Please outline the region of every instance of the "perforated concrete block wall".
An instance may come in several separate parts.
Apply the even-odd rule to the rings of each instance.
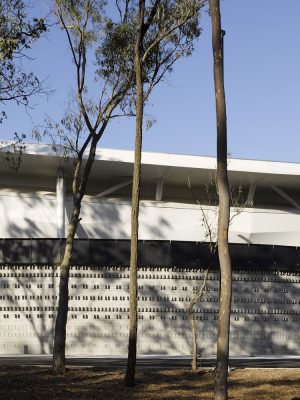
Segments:
[[[274,271],[251,271],[242,270],[234,272],[233,297],[231,327],[231,355],[288,354],[300,354],[299,336],[299,312],[300,274]],[[115,355],[126,354],[127,343],[129,276],[127,267],[82,267],[72,267],[70,277],[69,307],[67,337],[67,355]],[[51,352],[58,295],[58,268],[51,266],[29,265],[25,266],[1,265],[0,273],[0,354],[47,354]],[[144,267],[139,269],[139,306],[138,353],[143,354],[190,354],[191,332],[187,311],[193,289],[199,286],[203,281],[205,269]],[[210,355],[215,353],[215,342],[218,314],[218,296],[219,284],[217,271],[211,271],[208,276],[206,297],[195,307],[198,329],[198,343],[202,355]]]

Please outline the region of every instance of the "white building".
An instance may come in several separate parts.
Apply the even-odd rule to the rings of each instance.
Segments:
[[[275,162],[231,159],[229,163],[229,180],[236,197],[240,187],[240,204],[252,205],[233,210],[230,238],[235,278],[233,290],[232,337],[232,354],[300,354],[298,327],[300,321],[298,300],[300,292],[299,262],[300,256],[297,248],[300,244],[300,164]],[[209,194],[205,188],[215,178],[215,158],[153,153],[143,153],[141,202],[140,207],[139,338],[139,353],[190,354],[190,330],[187,309],[193,288],[198,286],[208,265],[207,236],[205,217],[214,231],[217,215],[216,200],[210,185]],[[66,230],[72,207],[71,183],[72,162],[59,158],[48,145],[27,145],[18,174],[1,164],[0,209],[0,234],[3,239],[0,248],[0,353],[47,353],[51,351],[53,327],[57,302],[58,262],[63,249]],[[133,155],[131,151],[100,149],[97,154],[82,207],[81,218],[77,233],[70,284],[70,304],[67,347],[69,354],[125,354],[127,346],[128,271],[130,226],[130,204]],[[198,305],[200,344],[203,354],[215,353],[214,340],[217,319],[218,275],[217,266],[209,274],[207,297]]]

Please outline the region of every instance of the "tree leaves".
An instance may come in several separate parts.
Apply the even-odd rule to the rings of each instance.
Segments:
[[[12,60],[16,55],[21,53],[23,49],[29,48],[32,41],[40,37],[41,34],[47,30],[44,18],[34,18],[31,22],[27,20],[25,7],[23,1],[19,0],[2,0],[0,3],[0,60],[7,59]]]
[[[2,0],[0,3],[0,102],[5,103],[12,100],[20,104],[28,105],[28,97],[43,90],[42,86],[33,73],[27,73],[23,72],[19,61],[24,55],[24,51],[29,48],[32,42],[38,38],[47,29],[44,18],[35,18],[31,21],[27,20],[25,7],[23,1],[19,0]]]
[[[20,0],[1,0],[0,5],[0,102],[4,105],[9,101],[14,101],[18,104],[28,105],[28,99],[31,95],[42,92],[44,90],[38,78],[32,72],[26,73],[22,70],[20,61],[24,55],[24,51],[29,48],[32,42],[38,38],[47,29],[44,18],[35,18],[31,21],[27,20],[26,12],[24,3]],[[22,154],[25,148],[24,143],[25,135],[15,133],[13,141],[9,143],[4,142],[0,142],[1,156],[1,160],[4,160],[9,167],[17,171],[20,167]],[[0,111],[0,125],[7,117],[5,111]]]

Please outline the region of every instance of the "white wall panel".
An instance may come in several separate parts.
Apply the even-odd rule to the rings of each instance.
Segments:
[[[29,238],[33,237],[38,238],[48,237],[55,238],[57,233],[56,222],[56,201],[55,194],[51,195],[51,194],[44,195],[35,193],[30,194],[6,191],[8,192],[0,192],[0,216],[1,220],[0,229],[0,237],[5,238]]]
[[[56,202],[55,193],[44,193],[39,192],[30,194],[5,191],[0,193],[0,217],[2,222],[0,226],[0,237],[7,238],[55,238],[57,233],[56,218]],[[206,240],[207,232],[203,219],[203,214],[199,206],[187,204],[146,201],[142,201],[140,207],[140,240],[168,240],[201,241]],[[232,220],[230,231],[230,241],[234,243],[245,243],[279,245],[300,246],[300,215],[294,210],[286,210],[258,209],[254,208],[244,210]],[[80,238],[103,239],[130,239],[130,222],[131,210],[129,201],[114,199],[103,199],[99,200],[91,197],[86,197],[82,203],[81,217],[76,236]],[[217,210],[214,206],[210,208],[204,207],[204,213],[214,232],[217,219]],[[66,200],[66,223],[70,220],[72,201],[69,196]]]

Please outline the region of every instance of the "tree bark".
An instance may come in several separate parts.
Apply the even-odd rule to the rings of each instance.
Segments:
[[[218,249],[220,267],[220,294],[219,315],[217,345],[217,358],[215,380],[215,389],[214,400],[228,400],[228,385],[227,381],[228,375],[229,342],[230,322],[231,296],[232,278],[231,263],[228,242],[228,233],[230,218],[230,198],[227,168],[227,135],[226,108],[224,84],[223,41],[223,37],[225,33],[221,28],[221,20],[219,0],[209,0],[212,25],[212,41],[214,65],[214,74],[216,105],[217,133],[217,183],[219,199],[218,231],[217,235]]]
[[[197,330],[195,317],[193,309],[194,303],[191,303],[189,307],[189,314],[191,322],[192,330],[192,362],[191,364],[193,372],[198,370],[198,362],[197,355],[198,351],[197,340]]]
[[[68,230],[65,249],[63,259],[60,266],[59,296],[58,309],[55,323],[55,327],[53,351],[53,372],[57,374],[63,374],[65,371],[65,365],[66,361],[65,356],[66,331],[68,311],[69,293],[68,287],[70,264],[74,240],[79,220],[82,199],[85,193],[89,175],[94,161],[96,151],[96,147],[99,139],[97,135],[94,135],[91,145],[88,158],[85,165],[82,176],[80,178],[80,166],[83,158],[78,158],[73,181],[73,194],[74,198],[73,203],[73,207],[71,221],[68,227]]]
[[[135,144],[133,179],[132,193],[131,224],[131,244],[130,267],[130,291],[129,314],[129,332],[128,353],[127,366],[125,378],[125,385],[130,387],[134,386],[136,362],[137,332],[137,273],[138,251],[138,229],[139,225],[138,221],[139,213],[140,188],[141,172],[142,131],[143,118],[144,98],[142,74],[142,51],[143,33],[145,4],[145,0],[139,0],[139,21],[137,37],[135,48],[135,68],[137,95],[136,108],[136,121]]]
[[[53,353],[53,371],[58,374],[63,374],[65,371],[65,353],[66,331],[68,308],[68,298],[69,294],[68,285],[69,279],[70,259],[71,259],[73,243],[78,223],[80,212],[80,202],[78,202],[73,208],[71,222],[68,228],[68,232],[63,260],[60,266],[59,298],[58,309],[55,325],[55,331]]]
[[[192,297],[190,304],[188,308],[188,312],[190,317],[192,328],[192,370],[195,371],[198,369],[198,354],[197,331],[197,325],[194,311],[194,307],[203,297],[205,293],[207,279],[209,270],[207,269],[204,275],[203,283],[202,283],[201,287],[197,288]]]

